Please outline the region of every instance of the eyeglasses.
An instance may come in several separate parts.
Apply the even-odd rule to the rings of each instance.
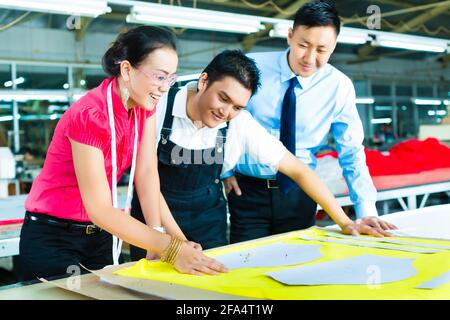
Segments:
[[[160,86],[164,86],[166,84],[170,87],[174,85],[176,83],[178,76],[176,74],[169,76],[164,75],[160,73],[154,72],[148,73],[145,71],[141,69],[136,69],[141,72],[142,72],[145,76],[154,81],[157,82]]]

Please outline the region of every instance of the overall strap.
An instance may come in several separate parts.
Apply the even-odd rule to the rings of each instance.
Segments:
[[[163,124],[161,132],[161,138],[164,139],[169,139],[171,130],[172,129],[173,119],[174,118],[172,114],[176,93],[181,89],[177,88],[171,88],[168,93],[167,102],[167,106],[166,110]]]
[[[229,124],[229,122],[227,122],[227,126],[219,129],[217,133],[216,140],[216,145],[215,143],[216,148],[221,148],[223,151],[224,146],[226,142],[227,132]]]

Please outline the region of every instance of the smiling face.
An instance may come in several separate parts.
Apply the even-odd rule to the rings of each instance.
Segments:
[[[148,55],[144,61],[136,68],[132,67],[127,60],[121,63],[121,75],[130,93],[129,105],[138,105],[148,110],[152,110],[156,105],[163,94],[169,90],[174,78],[178,63],[178,57],[176,52],[170,48],[163,47],[155,50]]]
[[[194,103],[188,105],[188,114],[193,121],[201,121],[202,124],[212,128],[230,120],[237,116],[242,109],[244,109],[251,97],[251,90],[246,88],[237,80],[231,76],[227,76],[208,85],[207,73],[203,73],[200,78],[198,84],[198,92],[195,92]]]
[[[336,40],[337,38],[335,28],[331,26],[310,27],[299,25],[294,29],[290,28],[288,36],[288,43],[290,47],[288,58],[288,62],[291,69],[295,74],[304,77],[308,77],[315,73],[318,69],[327,63],[336,46]]]

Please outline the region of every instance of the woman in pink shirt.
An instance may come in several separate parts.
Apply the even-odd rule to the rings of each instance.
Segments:
[[[212,274],[225,271],[223,265],[203,255],[199,245],[188,241],[174,220],[160,192],[155,144],[155,108],[159,98],[175,83],[178,60],[174,36],[169,31],[156,27],[142,26],[121,34],[104,55],[103,62],[104,71],[111,76],[72,105],[65,113],[56,127],[41,174],[35,180],[25,204],[26,211],[25,220],[21,233],[20,253],[25,280],[41,277],[61,276],[72,272],[80,263],[88,268],[97,269],[113,263],[118,263],[122,240],[162,256],[162,260],[170,263],[181,272],[196,274]],[[130,210],[133,177],[147,224],[142,223],[117,208],[117,181],[131,165],[130,182],[125,212]],[[160,232],[161,225],[165,227],[168,234]]]

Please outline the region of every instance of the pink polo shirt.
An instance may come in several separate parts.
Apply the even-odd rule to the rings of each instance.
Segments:
[[[90,220],[82,201],[75,173],[70,142],[69,138],[83,144],[89,145],[101,150],[105,160],[104,164],[110,188],[112,184],[111,141],[111,134],[107,106],[107,87],[112,80],[112,96],[116,134],[117,152],[117,181],[131,165],[132,159],[134,135],[134,112],[126,110],[117,92],[115,77],[104,80],[98,87],[90,91],[84,96],[73,104],[64,114],[56,126],[52,140],[50,144],[42,171],[35,180],[25,203],[25,210],[42,213],[60,218],[86,222]],[[136,111],[139,137],[138,142],[139,147],[144,130],[146,119],[154,114],[155,110],[148,111],[137,106]]]

